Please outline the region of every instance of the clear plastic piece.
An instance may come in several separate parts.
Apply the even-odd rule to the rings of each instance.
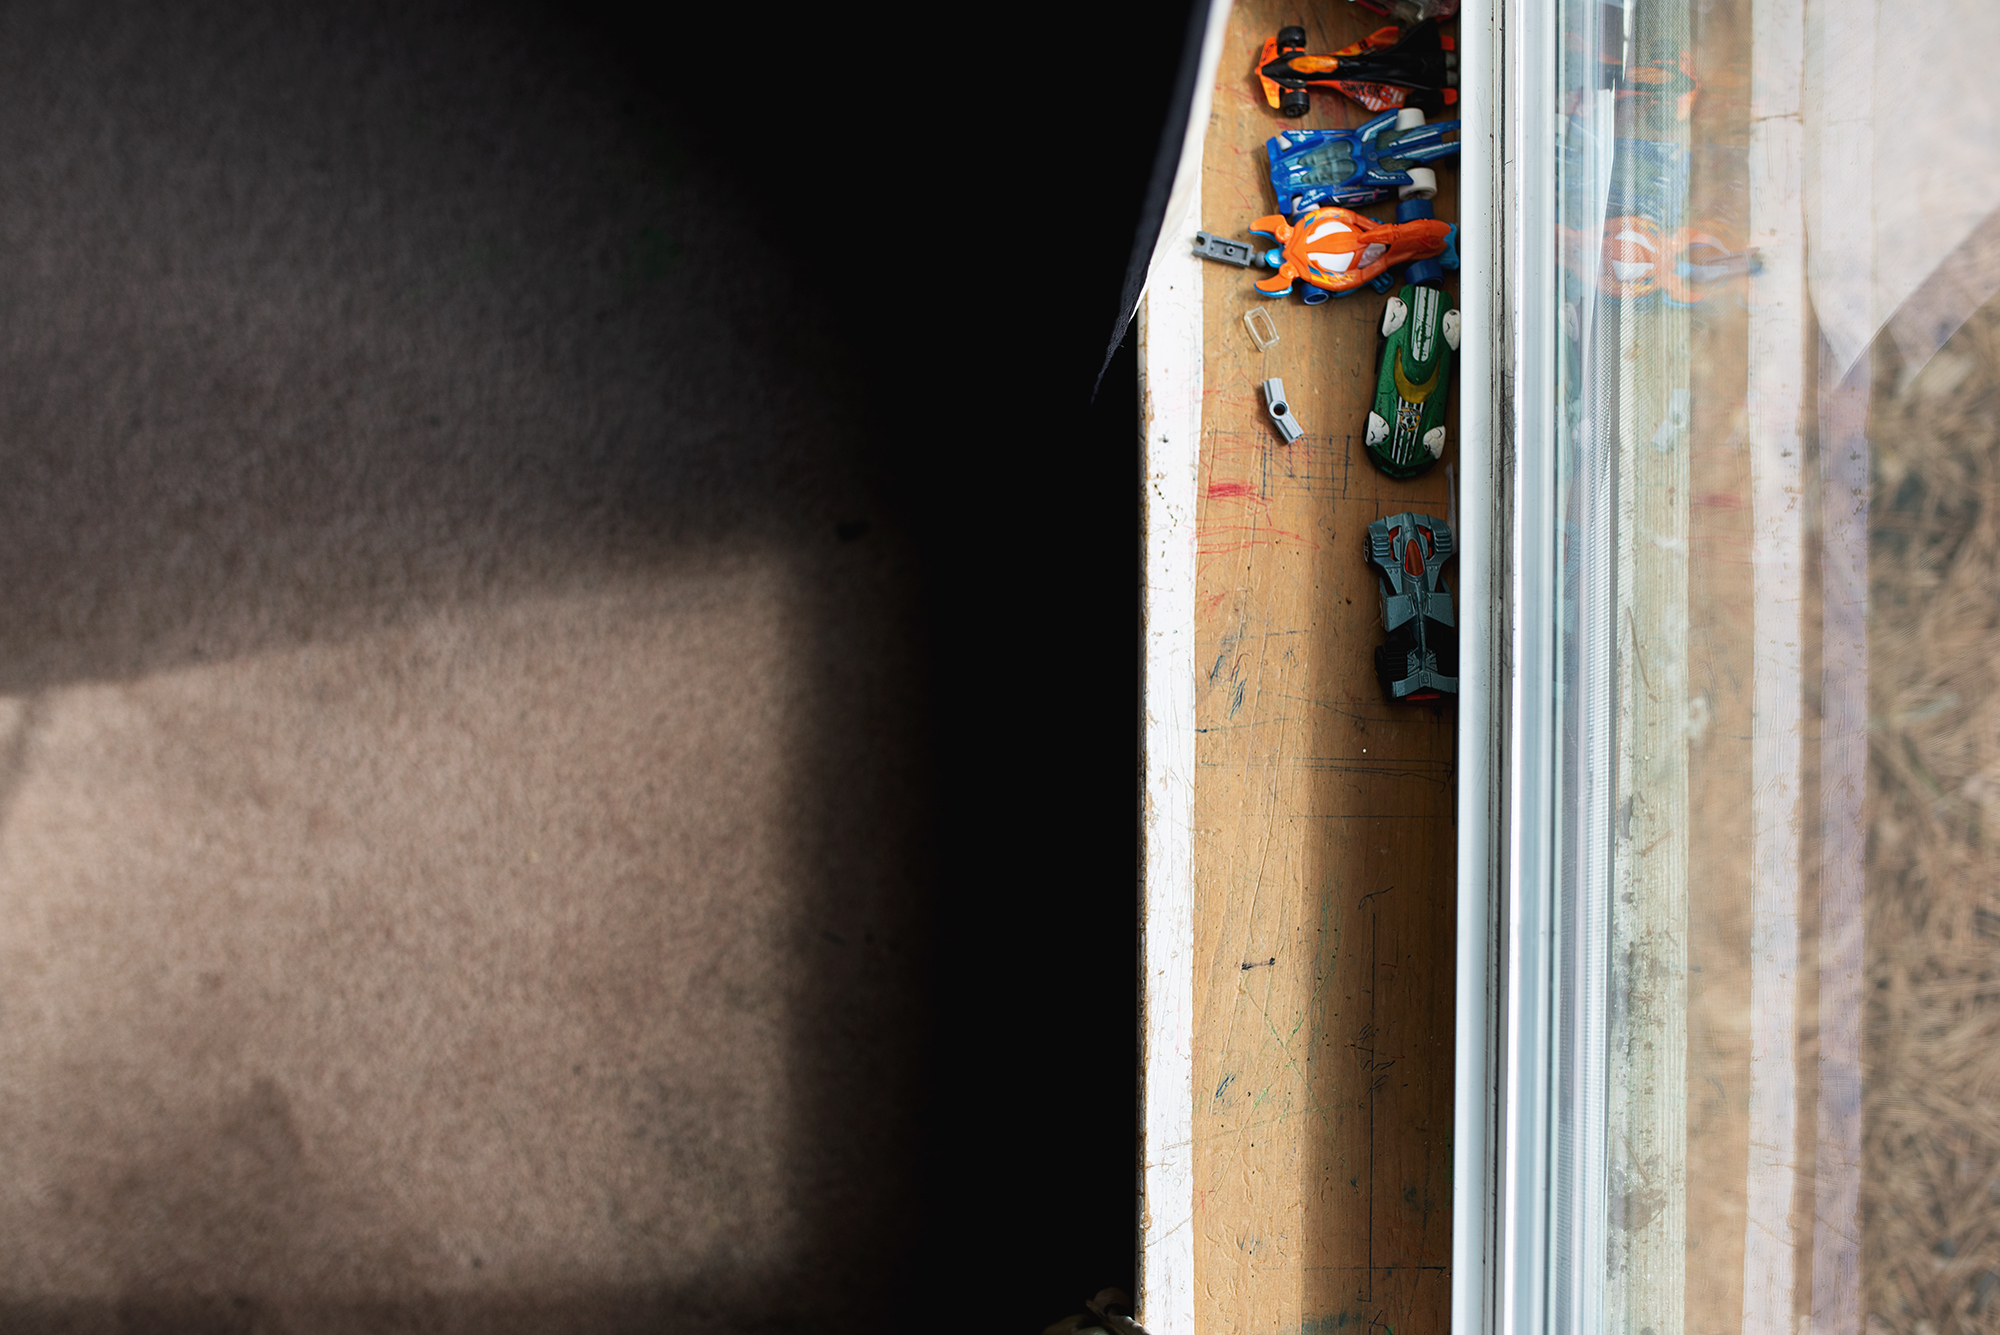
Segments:
[[[1257,307],[1245,312],[1244,323],[1252,340],[1260,351],[1266,351],[1280,340],[1267,308]]]

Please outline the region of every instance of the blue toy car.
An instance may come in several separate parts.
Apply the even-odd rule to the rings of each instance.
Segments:
[[[1353,130],[1288,130],[1267,140],[1271,179],[1280,211],[1289,217],[1328,203],[1351,207],[1389,199],[1430,198],[1436,194],[1436,174],[1422,164],[1459,153],[1459,141],[1443,139],[1460,128],[1457,119],[1427,125],[1423,111],[1405,107],[1386,111]]]

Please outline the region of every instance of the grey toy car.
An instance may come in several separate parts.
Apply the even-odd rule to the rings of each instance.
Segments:
[[[1385,643],[1374,651],[1377,672],[1385,693],[1391,701],[1430,701],[1457,694],[1458,641],[1450,591],[1442,582],[1442,568],[1455,552],[1450,526],[1430,516],[1407,512],[1372,521],[1367,530],[1367,560],[1381,571]]]

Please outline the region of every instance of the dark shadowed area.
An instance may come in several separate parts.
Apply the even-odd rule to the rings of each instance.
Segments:
[[[1030,1332],[1133,1273],[1137,460],[1130,349],[1088,403],[1183,23],[1140,30],[1105,6],[1101,23],[1154,65],[1124,91],[1129,160],[1058,147],[1078,107],[1018,97],[1068,67],[1054,34],[988,35],[948,128],[908,104],[893,33],[823,12],[744,35],[733,12],[652,20],[526,4],[11,5],[0,23],[0,1137],[0,1329],[73,1332],[879,1330],[950,1310],[954,1329]],[[759,95],[733,64],[780,37],[853,75]],[[1022,215],[1102,238],[1102,270],[1066,274],[1008,241]]]

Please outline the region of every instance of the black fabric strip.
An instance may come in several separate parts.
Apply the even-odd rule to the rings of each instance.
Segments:
[[[1119,308],[1092,391],[1093,400],[1111,361],[1126,334],[1137,307],[1151,257],[1158,240],[1188,124],[1211,0],[1187,0],[1181,56],[1153,168],[1136,226],[1132,250],[1120,296]]]

